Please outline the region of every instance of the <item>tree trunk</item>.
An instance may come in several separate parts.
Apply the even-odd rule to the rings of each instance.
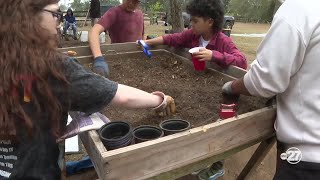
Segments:
[[[170,12],[171,18],[172,30],[175,34],[175,32],[179,32],[183,31],[184,28],[182,14],[182,5],[184,2],[184,0],[170,0]]]

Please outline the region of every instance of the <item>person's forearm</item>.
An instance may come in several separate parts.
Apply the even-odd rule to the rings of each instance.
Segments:
[[[94,57],[94,58],[100,56],[102,56],[102,54],[100,46],[99,36],[99,32],[93,28],[90,32],[89,35],[89,42],[92,53]]]
[[[152,108],[156,107],[162,103],[163,99],[157,95],[153,95],[147,92],[128,86],[120,84],[119,83],[118,88],[116,94],[111,103],[112,105],[116,105],[129,108]]]
[[[161,37],[153,38],[155,39],[151,39],[144,41],[147,43],[145,44],[152,45],[162,45],[164,42],[162,35]]]
[[[232,90],[233,93],[236,94],[241,94],[249,96],[251,96],[251,95],[247,89],[244,84],[244,82],[243,78],[239,79],[238,79],[233,82],[231,86]]]

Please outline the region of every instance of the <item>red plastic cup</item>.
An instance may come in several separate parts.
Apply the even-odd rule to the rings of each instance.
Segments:
[[[201,47],[197,47],[190,49],[189,52],[190,53],[192,57],[192,61],[194,66],[195,71],[201,72],[205,70],[206,66],[206,65],[205,61],[199,61],[195,56],[194,58],[193,53],[199,52],[199,51]]]
[[[206,67],[206,65],[205,61],[200,61],[192,55],[192,60],[194,67],[195,70],[198,71],[204,71]]]

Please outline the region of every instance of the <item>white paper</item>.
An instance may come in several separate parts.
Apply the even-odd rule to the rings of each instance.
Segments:
[[[79,147],[79,142],[78,135],[75,136],[70,138],[69,138],[65,140],[65,152],[68,153],[74,153],[79,152],[80,148]],[[72,120],[72,119],[68,113],[68,120],[67,124],[69,124]]]

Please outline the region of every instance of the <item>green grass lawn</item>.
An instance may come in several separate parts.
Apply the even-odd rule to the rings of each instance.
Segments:
[[[248,34],[255,33],[259,34],[262,33],[266,33],[270,27],[270,24],[265,24],[247,23],[235,23],[232,29],[232,33],[237,34]]]
[[[231,36],[237,47],[245,54],[248,61],[250,64],[256,57],[256,51],[263,38],[245,37],[241,37]],[[270,25],[268,24],[262,24],[244,23],[236,23],[233,27],[231,35],[232,34],[249,34],[253,33],[257,34],[266,33],[270,27]]]
[[[259,38],[237,37],[231,37],[235,43],[238,49],[240,49],[245,55],[249,63],[251,63],[256,57],[256,51],[259,45],[263,38]]]

